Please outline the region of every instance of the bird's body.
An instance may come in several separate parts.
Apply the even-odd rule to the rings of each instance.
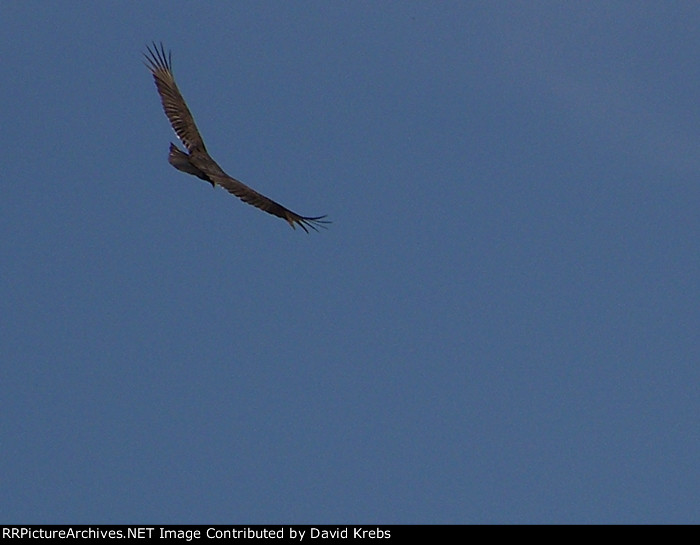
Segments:
[[[271,214],[286,220],[293,228],[298,225],[308,233],[308,228],[316,230],[328,223],[324,216],[310,217],[301,216],[256,191],[239,181],[226,174],[223,170],[209,155],[189,109],[175,82],[172,70],[171,56],[165,52],[162,43],[159,48],[153,43],[153,50],[148,46],[147,65],[153,76],[165,113],[171,124],[174,131],[187,150],[187,154],[171,143],[168,161],[172,166],[181,171],[195,176],[210,183],[214,187],[219,185],[243,201]]]

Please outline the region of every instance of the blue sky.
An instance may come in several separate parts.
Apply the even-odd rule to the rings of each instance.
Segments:
[[[700,6],[693,2],[237,2],[4,2],[0,8],[3,179],[0,296],[0,523],[357,523],[700,522],[700,251],[700,67]],[[308,235],[167,164],[168,143],[175,141],[140,53],[155,39],[173,51],[174,73],[212,155],[227,172],[302,215],[329,214],[331,229]]]

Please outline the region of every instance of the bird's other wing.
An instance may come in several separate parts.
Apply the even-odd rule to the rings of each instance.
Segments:
[[[158,92],[160,96],[165,113],[178,137],[190,153],[196,150],[206,152],[206,148],[189,109],[177,86],[172,72],[171,53],[166,54],[162,42],[159,49],[154,42],[152,48],[147,46],[148,54],[144,54],[146,65],[153,75]]]
[[[298,224],[305,232],[309,233],[309,228],[318,231],[318,228],[326,228],[325,224],[331,223],[330,221],[323,219],[327,216],[307,217],[301,216],[283,206],[269,198],[257,192],[243,183],[225,174],[221,174],[206,173],[216,184],[221,186],[244,202],[256,207],[261,210],[285,220],[294,228]]]

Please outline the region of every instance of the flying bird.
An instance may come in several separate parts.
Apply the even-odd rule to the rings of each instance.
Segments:
[[[188,107],[176,84],[172,70],[171,51],[166,52],[161,42],[159,50],[154,41],[153,48],[147,46],[148,54],[144,54],[146,65],[152,74],[166,115],[174,131],[188,152],[183,152],[174,143],[170,144],[168,161],[176,169],[195,176],[210,183],[213,187],[220,186],[243,201],[277,217],[284,219],[294,228],[298,224],[307,234],[311,228],[316,231],[330,222],[325,216],[308,217],[299,215],[269,198],[261,194],[225,173],[209,154]]]

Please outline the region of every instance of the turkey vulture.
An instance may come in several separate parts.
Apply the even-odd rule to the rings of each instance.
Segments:
[[[159,50],[154,41],[153,48],[147,47],[148,55],[144,54],[146,65],[152,74],[166,115],[178,137],[185,146],[187,153],[182,151],[171,142],[168,162],[178,170],[191,174],[210,183],[214,188],[218,184],[243,201],[271,214],[286,220],[294,229],[297,224],[308,233],[308,227],[318,232],[318,227],[323,227],[331,221],[325,220],[326,216],[308,217],[298,215],[290,210],[226,174],[208,153],[189,109],[176,84],[172,71],[171,52],[166,53],[161,42]]]

